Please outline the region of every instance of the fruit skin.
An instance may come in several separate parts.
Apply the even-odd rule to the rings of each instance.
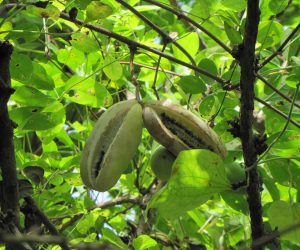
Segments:
[[[189,149],[189,147],[181,140],[168,129],[167,129],[158,115],[155,110],[150,107],[144,107],[143,112],[143,118],[144,124],[149,132],[159,143],[165,147],[174,155],[178,155],[181,151]]]
[[[158,142],[164,146],[175,155],[184,150],[196,148],[201,148],[210,150],[225,158],[227,153],[224,145],[216,133],[209,127],[205,121],[192,112],[172,103],[168,100],[163,101],[155,101],[145,102],[143,105],[143,120],[145,126],[149,132]]]
[[[135,153],[141,140],[143,123],[142,125],[142,106],[135,100],[128,101],[123,101],[113,105],[98,119],[92,132],[87,141],[83,151],[80,166],[80,171],[83,182],[89,187],[98,191],[104,191],[108,190],[116,184],[122,173],[127,167],[131,159]]]
[[[164,147],[160,146],[155,151],[152,155],[150,161],[151,169],[158,179],[165,181],[169,180],[171,176],[173,162],[175,161],[176,157],[171,153]]]

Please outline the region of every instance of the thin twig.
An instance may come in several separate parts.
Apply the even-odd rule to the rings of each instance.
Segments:
[[[187,63],[172,56],[152,48],[146,45],[132,40],[128,38],[101,27],[89,24],[83,25],[83,21],[77,20],[79,19],[74,19],[72,20],[66,13],[62,12],[61,12],[60,16],[61,18],[82,26],[82,25],[87,28],[96,31],[100,33],[116,39],[119,41],[124,43],[131,47],[133,47],[140,48],[153,53],[157,55],[159,55],[175,63],[177,63],[181,65],[191,69],[212,79],[216,81],[222,85],[224,85],[228,82],[224,79],[214,75],[207,71],[194,65]]]
[[[221,103],[218,110],[217,111],[214,115],[212,115],[208,122],[209,124],[213,123],[215,118],[217,117],[221,110],[225,101],[227,93],[227,91],[225,91],[225,92],[222,99]]]
[[[144,0],[144,1],[160,7],[174,14],[179,18],[177,19],[182,19],[192,24],[197,28],[203,32],[218,44],[226,51],[230,54],[232,54],[232,52],[230,48],[214,35],[213,34],[198,23],[184,14],[162,3],[158,2],[154,0]]]
[[[114,0],[118,2],[127,9],[133,13],[137,16],[143,21],[150,27],[154,30],[161,36],[162,36],[164,44],[164,48],[165,48],[168,43],[171,43],[175,45],[178,49],[182,51],[184,55],[186,55],[192,64],[196,66],[196,63],[193,57],[189,54],[185,48],[184,48],[174,40],[166,33],[160,28],[156,25],[150,20],[134,8],[129,4],[122,0]],[[164,49],[162,49],[162,53],[164,50]]]
[[[140,85],[137,79],[136,72],[135,74],[134,67],[134,56],[136,52],[136,47],[130,47],[130,71],[132,79],[132,82],[136,89],[136,100],[139,101],[140,101]]]
[[[158,75],[158,73],[160,66],[161,58],[163,57],[159,56],[156,67],[155,72],[154,80],[153,81],[152,88],[156,96],[157,100],[161,99],[159,97],[159,95],[156,88],[156,83]],[[166,48],[167,44],[167,43],[166,42],[163,46],[162,51],[163,53]]]
[[[135,41],[130,39],[126,37],[113,32],[107,29],[97,26],[89,24],[84,24],[84,22],[80,20],[76,19],[72,19],[67,13],[63,12],[60,13],[60,18],[71,22],[80,26],[85,27],[87,28],[108,36],[126,44],[130,47],[133,47],[140,48],[153,53],[157,55],[159,55],[173,62],[181,65],[191,69],[212,79],[219,83],[223,86],[223,85],[228,84],[228,81],[224,79],[214,75],[207,71],[201,68],[178,59],[170,55],[157,50],[146,45]],[[9,9],[14,7],[16,5],[14,4],[7,4],[5,5],[5,9]],[[24,7],[24,4],[19,6]]]
[[[164,69],[163,69],[159,67],[158,70],[159,71],[164,72],[164,73],[176,76],[178,76],[182,77],[183,75],[179,73],[172,71]],[[157,67],[151,66],[145,64],[134,62],[132,63],[136,66],[137,66],[149,69],[156,70]],[[120,64],[130,64],[130,62],[126,61],[119,61]]]
[[[127,203],[134,204],[134,205],[142,203],[141,202],[141,197],[136,197],[128,195],[120,197],[119,197],[100,204],[92,206],[88,209],[88,213],[89,212],[97,208],[104,209],[106,209],[116,205],[119,205]],[[70,226],[71,226],[84,216],[84,213],[80,213],[73,216],[70,221],[64,224],[60,230],[60,232],[62,232],[67,228]],[[61,218],[59,219],[64,219],[65,217]]]
[[[292,103],[292,100],[287,96],[277,89],[271,84],[261,75],[258,72],[257,74],[257,78],[261,80],[264,84],[270,88],[279,95],[286,100],[291,103]],[[298,108],[300,108],[300,105],[295,102],[294,101],[294,106]]]
[[[258,69],[260,69],[266,65],[268,63],[275,57],[279,54],[284,50],[284,48],[287,44],[297,32],[300,28],[300,23],[299,23],[290,34],[285,40],[271,56],[270,56],[263,62],[259,65]]]
[[[257,97],[254,97],[254,99],[268,108],[273,111],[287,120],[288,120],[288,116],[280,110],[271,105],[265,101]],[[290,119],[290,123],[294,125],[298,128],[300,129],[300,124],[292,119]]]
[[[300,82],[297,86],[292,102],[290,109],[285,126],[283,128],[280,133],[273,141],[269,146],[265,152],[261,155],[257,161],[257,164],[264,158],[274,145],[281,137],[283,135],[287,128],[290,122],[294,105],[295,105],[295,101],[298,93]]]

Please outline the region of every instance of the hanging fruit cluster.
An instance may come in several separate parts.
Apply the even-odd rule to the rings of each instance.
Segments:
[[[159,153],[166,155],[169,161],[173,157],[168,155],[168,153],[173,155],[174,159],[181,151],[191,149],[207,149],[217,154],[223,158],[226,156],[226,149],[216,133],[207,125],[207,123],[195,114],[178,105],[173,104],[169,100],[161,101],[139,102],[135,100],[129,100],[117,103],[111,107],[98,119],[92,132],[86,143],[82,156],[80,166],[81,177],[85,185],[97,191],[105,191],[114,186],[128,165],[135,153],[141,140],[143,127],[146,128],[154,139],[166,149]],[[170,173],[166,173],[162,178],[166,180]]]

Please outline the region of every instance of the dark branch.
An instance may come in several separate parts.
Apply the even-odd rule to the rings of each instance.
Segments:
[[[101,27],[92,25],[90,24],[83,25],[83,22],[77,19],[73,20],[69,17],[69,15],[63,12],[60,15],[61,18],[95,31],[108,36],[126,44],[131,47],[134,47],[144,49],[155,54],[163,57],[173,62],[194,70],[199,73],[207,76],[223,85],[228,82],[226,80],[214,75],[209,72],[198,67],[185,62],[167,54],[159,51],[141,43],[139,43],[128,38],[113,32]]]
[[[60,234],[59,232],[44,213],[44,212],[39,209],[34,200],[30,197],[24,197],[25,200],[30,207],[34,209],[35,214],[39,217],[42,222],[52,235],[59,236],[60,236]],[[63,248],[61,249],[68,250],[70,249],[66,243],[62,242],[58,244]]]
[[[12,215],[12,221],[18,228],[19,222],[19,196],[15,156],[14,152],[13,133],[13,124],[9,117],[7,103],[11,95],[14,91],[11,87],[11,83],[9,67],[10,59],[13,49],[12,45],[8,41],[2,42],[0,40],[0,110],[0,165],[2,172],[2,176],[3,180],[2,183],[3,201],[1,201],[1,205],[2,209],[5,213],[9,211]]]
[[[257,155],[255,147],[252,124],[253,122],[254,98],[254,89],[256,64],[255,47],[257,37],[260,13],[259,6],[259,0],[248,0],[247,9],[247,14],[245,35],[241,52],[240,64],[241,68],[241,78],[240,82],[241,94],[240,129],[240,136],[242,143],[243,153],[245,165],[246,168],[252,166],[257,161]],[[248,204],[250,213],[251,223],[252,240],[262,237],[264,233],[262,214],[261,194],[260,196],[261,187],[259,175],[255,165],[248,173],[249,186],[247,190],[248,194]],[[259,250],[263,248],[255,248]]]

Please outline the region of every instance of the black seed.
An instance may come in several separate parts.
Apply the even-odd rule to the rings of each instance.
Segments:
[[[99,159],[98,160],[96,164],[95,173],[95,178],[97,177],[101,168],[102,161],[104,157],[105,153],[104,151],[100,151]]]
[[[210,146],[205,144],[199,137],[195,135],[189,130],[181,124],[177,122],[173,119],[169,117],[166,113],[162,113],[161,116],[163,124],[173,133],[177,136],[186,144],[191,148],[207,149],[213,151],[215,151]]]

